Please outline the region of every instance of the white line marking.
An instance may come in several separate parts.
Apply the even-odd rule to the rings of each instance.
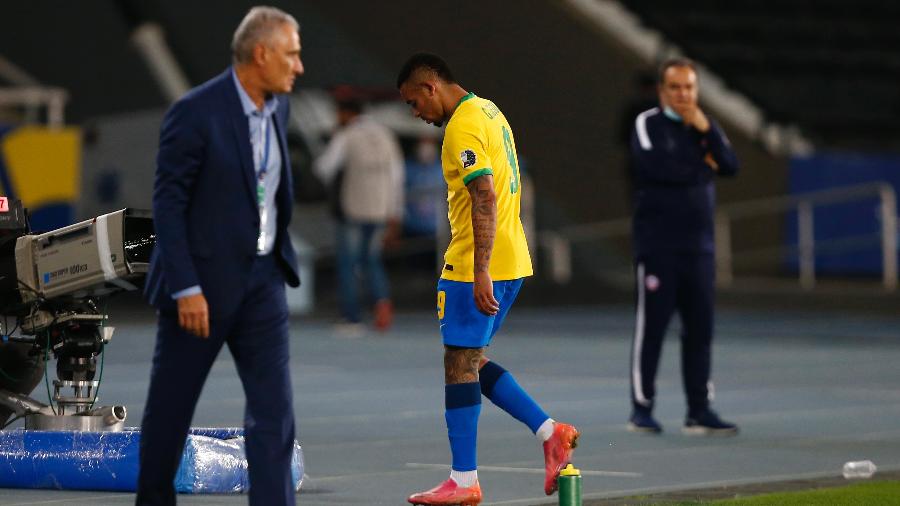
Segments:
[[[774,483],[786,481],[825,478],[836,478],[840,476],[840,469],[827,471],[786,474],[764,475],[738,479],[691,483],[683,485],[660,486],[635,489],[627,489],[597,493],[590,493],[582,495],[584,499],[595,499],[615,497],[622,497],[639,494],[644,495],[702,489],[765,483]]]
[[[834,471],[818,472],[763,476],[741,479],[693,483],[682,485],[663,486],[629,489],[623,489],[597,493],[584,493],[582,499],[599,499],[629,497],[635,495],[645,495],[693,490],[718,487],[792,480],[797,479],[810,479],[832,477],[837,477],[839,472]],[[483,503],[483,506],[495,506],[532,505],[547,504],[546,498],[536,497],[503,501],[489,502]]]
[[[484,471],[536,474],[544,474],[546,470],[542,469],[513,467],[495,466],[483,466],[479,465],[477,470]],[[601,476],[624,477],[631,477],[635,478],[644,476],[640,473],[616,471],[584,470],[580,469],[582,476]],[[409,463],[405,463],[406,467],[417,469],[442,469],[446,470],[450,467],[446,464]]]

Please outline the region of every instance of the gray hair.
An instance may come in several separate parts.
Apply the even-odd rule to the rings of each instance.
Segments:
[[[258,43],[267,41],[273,31],[284,24],[288,24],[299,31],[299,24],[293,16],[277,8],[268,6],[257,6],[250,9],[235,31],[231,45],[234,62],[238,64],[247,63],[253,60],[253,49]]]

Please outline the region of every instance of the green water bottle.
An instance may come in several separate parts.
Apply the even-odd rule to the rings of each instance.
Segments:
[[[579,469],[574,468],[572,464],[568,464],[565,468],[561,470],[558,479],[559,501],[559,506],[582,506],[582,478]]]

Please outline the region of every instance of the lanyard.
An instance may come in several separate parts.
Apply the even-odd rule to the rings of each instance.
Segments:
[[[267,172],[269,156],[271,135],[268,118],[264,117],[260,127],[261,129],[265,129],[265,135],[264,152],[261,157],[261,165],[257,173],[257,202],[260,214],[260,230],[257,242],[257,251],[260,253],[264,251],[267,245],[268,240],[266,232],[268,220],[268,210],[265,204],[265,188],[264,179]]]
[[[261,158],[261,164],[259,168],[256,172],[257,176],[257,202],[261,209],[263,209],[265,204],[265,188],[264,181],[267,171],[270,151],[271,129],[269,126],[268,118],[264,117],[259,129],[265,131],[265,141],[263,151]]]
[[[268,166],[269,154],[270,149],[271,131],[268,118],[264,116],[259,129],[265,131],[265,137],[264,150],[262,155],[261,166],[256,172],[259,180],[262,181],[266,174]]]

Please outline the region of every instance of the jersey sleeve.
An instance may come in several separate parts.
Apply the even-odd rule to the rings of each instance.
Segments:
[[[467,119],[461,118],[445,134],[446,149],[450,157],[451,166],[446,169],[458,171],[465,185],[481,175],[492,175],[493,171],[490,160],[487,154],[486,137],[483,124]]]

